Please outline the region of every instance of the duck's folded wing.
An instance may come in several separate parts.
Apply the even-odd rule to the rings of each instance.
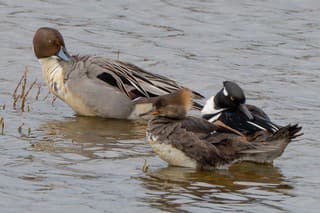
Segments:
[[[100,57],[91,56],[91,57],[86,59],[87,61],[87,67],[88,72],[87,75],[91,78],[96,78],[110,85],[118,88],[122,92],[128,96],[132,100],[139,97],[154,97],[166,94],[171,93],[182,87],[176,83],[176,82],[170,79],[160,75],[148,72],[132,64],[123,62]],[[193,91],[195,98],[204,98],[201,94]],[[194,102],[194,107],[198,109],[202,108],[201,104]]]
[[[208,135],[217,130],[218,128],[213,124],[204,119],[190,116],[189,116],[182,120],[181,123],[181,127],[187,130],[188,131],[196,133],[203,133]]]
[[[282,127],[275,133],[271,133],[263,134],[255,139],[256,140],[249,142],[256,148],[252,149],[242,150],[240,153],[243,159],[249,160],[257,162],[271,162],[282,154],[287,146],[293,139],[302,135],[301,131],[302,127],[296,124],[294,125],[289,125]]]
[[[201,140],[198,135],[188,131],[183,128],[176,127],[168,136],[167,139],[168,143],[177,149],[181,151],[187,156],[192,159],[196,161],[199,168],[212,168],[220,165],[224,165],[230,163],[229,159],[222,155],[214,144],[208,143],[204,140]]]
[[[143,86],[149,89],[158,95],[161,95],[174,92],[178,89],[182,88],[177,82],[170,79],[164,76],[157,74],[148,72],[132,64],[119,61],[116,62],[120,64],[123,66],[128,68],[135,78],[142,84],[144,84]],[[201,99],[205,97],[200,94],[200,93],[193,91],[192,91],[195,99]]]
[[[93,114],[99,114],[106,117],[123,118],[127,118],[130,114],[133,108],[133,105],[130,99],[124,94],[117,89],[113,87],[107,85],[97,80],[88,78],[84,76],[78,79],[74,78],[68,79],[65,84],[67,92],[65,97],[67,104],[75,106],[71,108],[76,110],[79,106],[85,106],[87,111],[94,112]],[[84,112],[79,114],[85,114]]]
[[[264,119],[270,121],[270,119],[268,115],[260,108],[255,106],[255,105],[246,104],[247,107],[251,114],[256,115],[254,116],[259,116],[259,117]]]

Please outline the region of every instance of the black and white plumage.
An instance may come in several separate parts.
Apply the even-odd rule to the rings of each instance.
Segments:
[[[253,134],[258,131],[266,131],[274,133],[279,130],[280,126],[272,122],[267,114],[261,109],[253,105],[246,104],[246,99],[245,95],[243,91],[236,83],[229,81],[223,82],[223,87],[218,93],[207,100],[205,105],[201,112],[203,118],[207,119],[210,122],[225,125],[229,127],[231,131],[235,131],[242,134],[247,135]]]

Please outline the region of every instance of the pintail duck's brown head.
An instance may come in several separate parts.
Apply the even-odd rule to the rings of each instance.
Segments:
[[[33,46],[34,52],[37,58],[39,59],[54,56],[66,61],[70,60],[70,56],[67,51],[65,45],[64,40],[61,34],[58,30],[52,28],[44,27],[40,27],[36,32],[33,38]]]
[[[192,98],[193,96],[192,91],[186,88],[183,88],[174,93],[166,95],[161,96],[154,102],[153,107],[153,108],[148,114],[154,115],[176,119],[183,119],[186,115],[188,111],[192,106]]]

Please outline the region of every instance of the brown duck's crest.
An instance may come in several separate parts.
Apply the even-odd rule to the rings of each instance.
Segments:
[[[186,111],[188,111],[192,106],[193,94],[191,90],[186,88],[183,88],[181,89],[176,92],[177,104],[184,106]]]

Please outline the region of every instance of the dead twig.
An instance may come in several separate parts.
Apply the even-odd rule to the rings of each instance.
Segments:
[[[22,134],[22,128],[24,125],[24,123],[22,123],[18,128],[18,132],[21,136]]]
[[[37,93],[35,99],[38,101],[41,90],[41,84],[37,84]]]
[[[144,159],[144,163],[142,167],[142,171],[145,173],[148,172],[149,167],[148,163],[146,159]]]
[[[17,97],[17,92],[22,82],[25,78],[25,75],[22,75],[22,76],[15,89],[12,95],[13,99],[13,109],[16,109],[16,104],[20,96],[19,94]]]
[[[2,117],[0,117],[0,121],[1,129],[0,134],[3,135],[4,135],[4,118]]]
[[[25,95],[25,91],[27,83],[27,79],[28,69],[26,66],[24,72],[23,76],[24,76],[21,88],[21,92],[20,97],[22,97],[22,99]]]
[[[54,101],[55,102],[57,98],[58,97],[54,96],[52,98],[51,104],[54,105]]]
[[[37,80],[36,78],[33,83],[29,86],[28,90],[27,90],[22,98],[21,104],[20,108],[23,113],[24,111],[25,103],[26,99],[34,85],[36,84]]]
[[[48,98],[51,93],[52,92],[48,91],[47,95],[44,97],[42,101],[44,101]]]
[[[13,99],[17,99],[16,92],[17,94],[18,89],[20,86],[24,78],[24,76],[23,74],[15,89],[12,95],[13,97]]]

